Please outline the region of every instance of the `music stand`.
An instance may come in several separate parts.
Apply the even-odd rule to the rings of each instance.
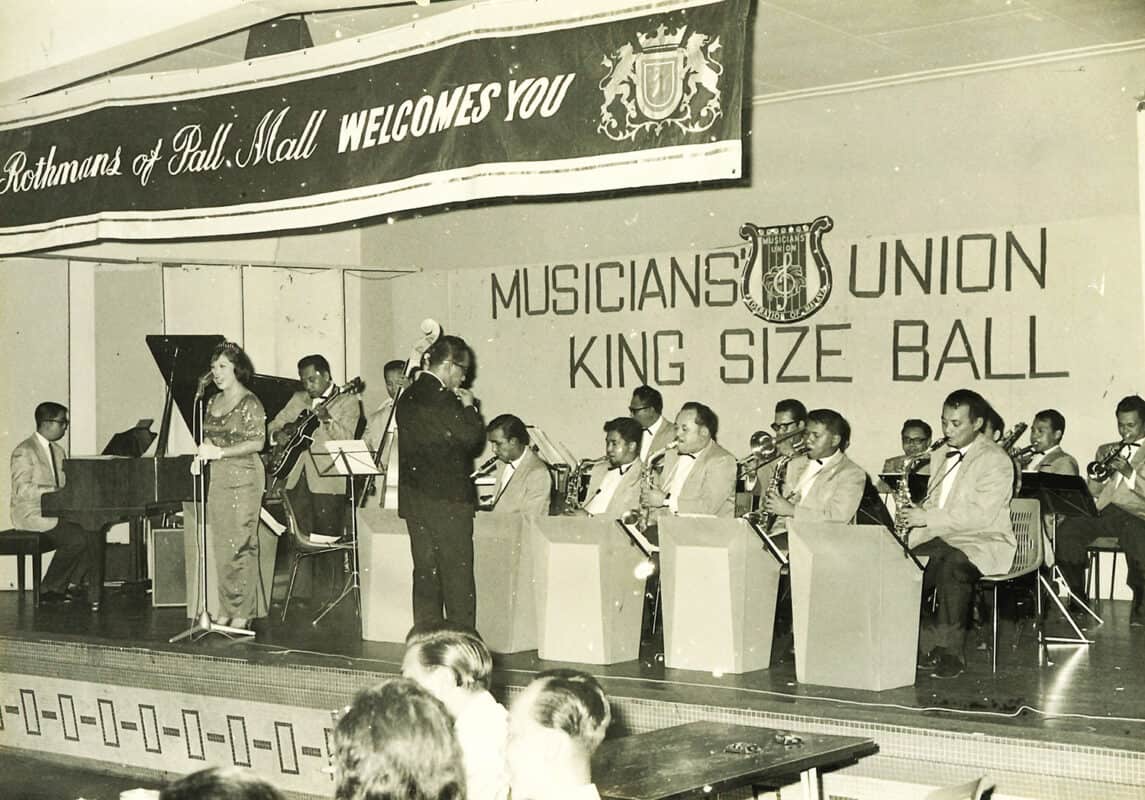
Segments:
[[[361,601],[359,577],[357,509],[358,505],[354,478],[358,476],[377,476],[383,472],[375,464],[376,454],[364,440],[331,440],[323,443],[326,453],[312,451],[320,477],[341,476],[346,478],[349,485],[351,517],[349,550],[352,559],[350,572],[338,597],[326,604],[312,622],[315,626],[336,606],[353,592],[357,593],[357,613],[361,617]],[[320,461],[329,458],[329,464],[324,466]]]
[[[1052,546],[1056,547],[1056,515],[1097,517],[1098,513],[1094,500],[1085,481],[1079,476],[1037,472],[1022,472],[1018,497],[1039,499],[1043,512],[1042,522],[1044,531],[1048,526],[1047,536]],[[1064,606],[1058,592],[1046,577],[1039,572],[1039,580],[1053,603],[1073,630],[1074,637],[1043,637],[1044,642],[1058,644],[1091,644],[1092,640],[1087,638]],[[1099,624],[1103,624],[1103,620],[1092,610],[1084,599],[1077,596],[1062,575],[1056,562],[1050,569],[1050,576],[1059,586],[1064,585],[1071,599],[1075,602]]]

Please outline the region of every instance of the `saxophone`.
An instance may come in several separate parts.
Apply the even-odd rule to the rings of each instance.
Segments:
[[[787,472],[790,461],[797,456],[806,453],[809,448],[806,443],[800,442],[792,446],[792,452],[779,457],[763,497],[765,498],[773,492],[778,494],[782,484],[786,482]],[[778,519],[778,514],[768,513],[764,520],[764,531],[770,534]]]
[[[908,540],[909,532],[911,528],[905,518],[905,511],[913,506],[913,499],[910,492],[909,477],[927,461],[932,453],[947,443],[947,439],[943,437],[932,443],[924,453],[908,458],[904,461],[902,475],[894,493],[895,501],[895,535],[904,545]]]
[[[663,461],[668,451],[678,447],[678,441],[673,440],[663,448],[649,455],[648,459],[641,465],[640,481],[643,486],[649,489],[655,489],[656,474],[662,467]],[[625,524],[634,525],[638,531],[643,532],[651,525],[652,517],[652,508],[642,500],[640,506],[626,513],[622,519]]]
[[[564,501],[562,513],[567,514],[574,513],[582,508],[581,494],[591,471],[595,466],[608,460],[607,455],[594,459],[582,459],[575,468],[571,470],[565,486]]]

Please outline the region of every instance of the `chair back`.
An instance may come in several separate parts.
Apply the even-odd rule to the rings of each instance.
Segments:
[[[1007,580],[1033,572],[1042,566],[1044,557],[1041,523],[1040,501],[1035,498],[1014,498],[1010,504],[1011,523],[1016,542],[1016,552],[1009,572],[1003,576],[985,576],[993,580]]]
[[[302,528],[298,521],[287,492],[283,491],[281,495],[281,500],[284,513],[286,517],[286,525],[299,550],[306,552],[315,552],[348,549],[349,544],[338,542],[318,542],[311,539],[311,532]]]

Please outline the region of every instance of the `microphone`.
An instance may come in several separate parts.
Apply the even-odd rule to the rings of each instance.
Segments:
[[[195,398],[196,401],[202,399],[207,388],[210,384],[212,380],[212,376],[210,371],[208,371],[199,377]]]
[[[496,456],[492,456],[478,467],[474,472],[470,474],[469,478],[474,479],[483,475],[486,473],[497,463],[498,459]]]

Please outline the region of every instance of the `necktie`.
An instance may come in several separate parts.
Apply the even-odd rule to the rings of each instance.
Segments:
[[[823,461],[822,459],[814,458],[816,459],[811,459],[813,462],[821,466],[825,463]]]
[[[945,457],[948,458],[958,457],[960,460],[964,455],[964,451],[955,448],[951,448],[946,454]]]
[[[57,488],[60,486],[59,479],[58,469],[54,451],[50,443],[49,444],[48,449],[53,472],[54,484]]]

